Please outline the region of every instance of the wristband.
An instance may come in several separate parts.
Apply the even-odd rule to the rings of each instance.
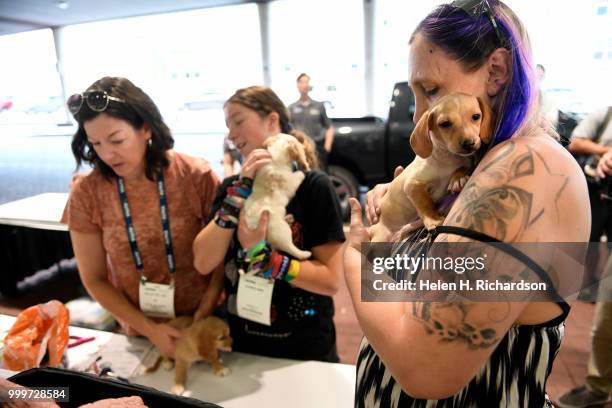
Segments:
[[[253,180],[247,177],[243,177],[234,181],[227,189],[227,196],[234,197],[239,197],[245,199],[249,197],[252,192]]]
[[[221,207],[217,212],[215,218],[215,223],[222,228],[233,229],[237,228],[239,215],[244,202],[250,195],[252,191],[253,180],[243,176],[242,178],[234,181],[231,185],[227,187],[225,199],[224,197]]]
[[[253,274],[259,274],[266,279],[285,280],[287,283],[293,281],[298,275],[300,271],[300,261],[292,258],[277,251],[273,251],[270,245],[266,240],[262,240],[251,247],[247,249],[239,249],[237,256],[237,261],[243,265],[246,264],[248,273]]]
[[[290,265],[289,270],[288,270],[286,275],[285,276],[285,281],[290,282],[295,279],[298,275],[300,271],[300,261],[298,260],[292,259]]]
[[[268,264],[263,269],[262,276],[269,279],[284,280],[289,283],[298,276],[300,269],[300,264],[299,260],[294,259],[287,255],[284,255],[274,250],[270,255]]]
[[[250,259],[255,257],[266,252],[267,249],[269,249],[269,245],[265,239],[260,241],[247,250],[246,251],[246,256]]]
[[[233,229],[237,228],[238,224],[238,217],[232,213],[227,211],[223,206],[217,212],[214,220],[216,224],[222,228],[229,229]]]
[[[271,251],[271,247],[265,239],[257,243],[250,248],[246,249],[239,249],[237,256],[238,262],[245,266],[249,273],[258,273],[268,262]]]

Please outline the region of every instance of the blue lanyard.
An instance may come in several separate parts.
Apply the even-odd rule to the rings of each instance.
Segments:
[[[163,172],[158,173],[158,179],[157,183],[160,200],[160,211],[163,230],[168,268],[171,275],[175,272],[175,263],[169,221],[169,217]],[[128,238],[131,250],[136,267],[141,273],[141,277],[143,280],[142,271],[144,266],[141,254],[137,244],[135,231],[128,203],[125,185],[122,177],[118,177],[117,180],[120,200],[126,226]]]

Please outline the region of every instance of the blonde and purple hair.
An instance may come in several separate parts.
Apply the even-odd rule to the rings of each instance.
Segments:
[[[450,58],[462,62],[467,71],[473,71],[479,68],[486,62],[486,58],[496,49],[502,47],[509,51],[511,67],[509,73],[509,80],[493,108],[497,115],[495,135],[491,144],[493,146],[510,138],[529,122],[537,106],[537,89],[529,39],[523,25],[511,9],[499,0],[483,0],[479,2],[455,2],[439,6],[420,23],[412,35],[411,43],[417,33],[423,35],[427,40],[443,49]],[[471,3],[478,12],[471,12],[460,5],[460,3]]]

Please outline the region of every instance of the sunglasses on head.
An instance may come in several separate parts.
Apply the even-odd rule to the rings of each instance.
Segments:
[[[69,97],[67,101],[67,105],[70,112],[74,116],[80,111],[83,105],[84,101],[91,110],[97,112],[102,112],[106,110],[110,101],[123,103],[126,102],[122,99],[111,96],[105,91],[90,91],[79,94],[75,94]]]
[[[494,18],[494,14],[487,0],[457,0],[451,3],[454,6],[462,9],[472,17],[477,18],[483,15],[486,15],[490,22],[494,30],[496,37],[499,46],[504,46],[505,42],[503,37]]]

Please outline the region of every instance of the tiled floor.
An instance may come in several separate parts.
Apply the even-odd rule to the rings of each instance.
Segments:
[[[566,332],[562,347],[555,361],[554,367],[547,386],[547,391],[553,400],[566,391],[583,383],[586,373],[586,364],[590,349],[590,327],[594,308],[594,304],[578,302],[572,305],[572,310],[567,321]],[[83,293],[77,275],[66,273],[50,274],[48,281],[29,290],[17,299],[9,299],[0,297],[0,313],[15,315],[23,308],[55,298],[63,301],[67,301]],[[343,363],[354,364],[358,348],[362,335],[353,310],[348,290],[343,286],[335,297],[338,352]],[[612,408],[612,404],[608,404],[605,408]]]

